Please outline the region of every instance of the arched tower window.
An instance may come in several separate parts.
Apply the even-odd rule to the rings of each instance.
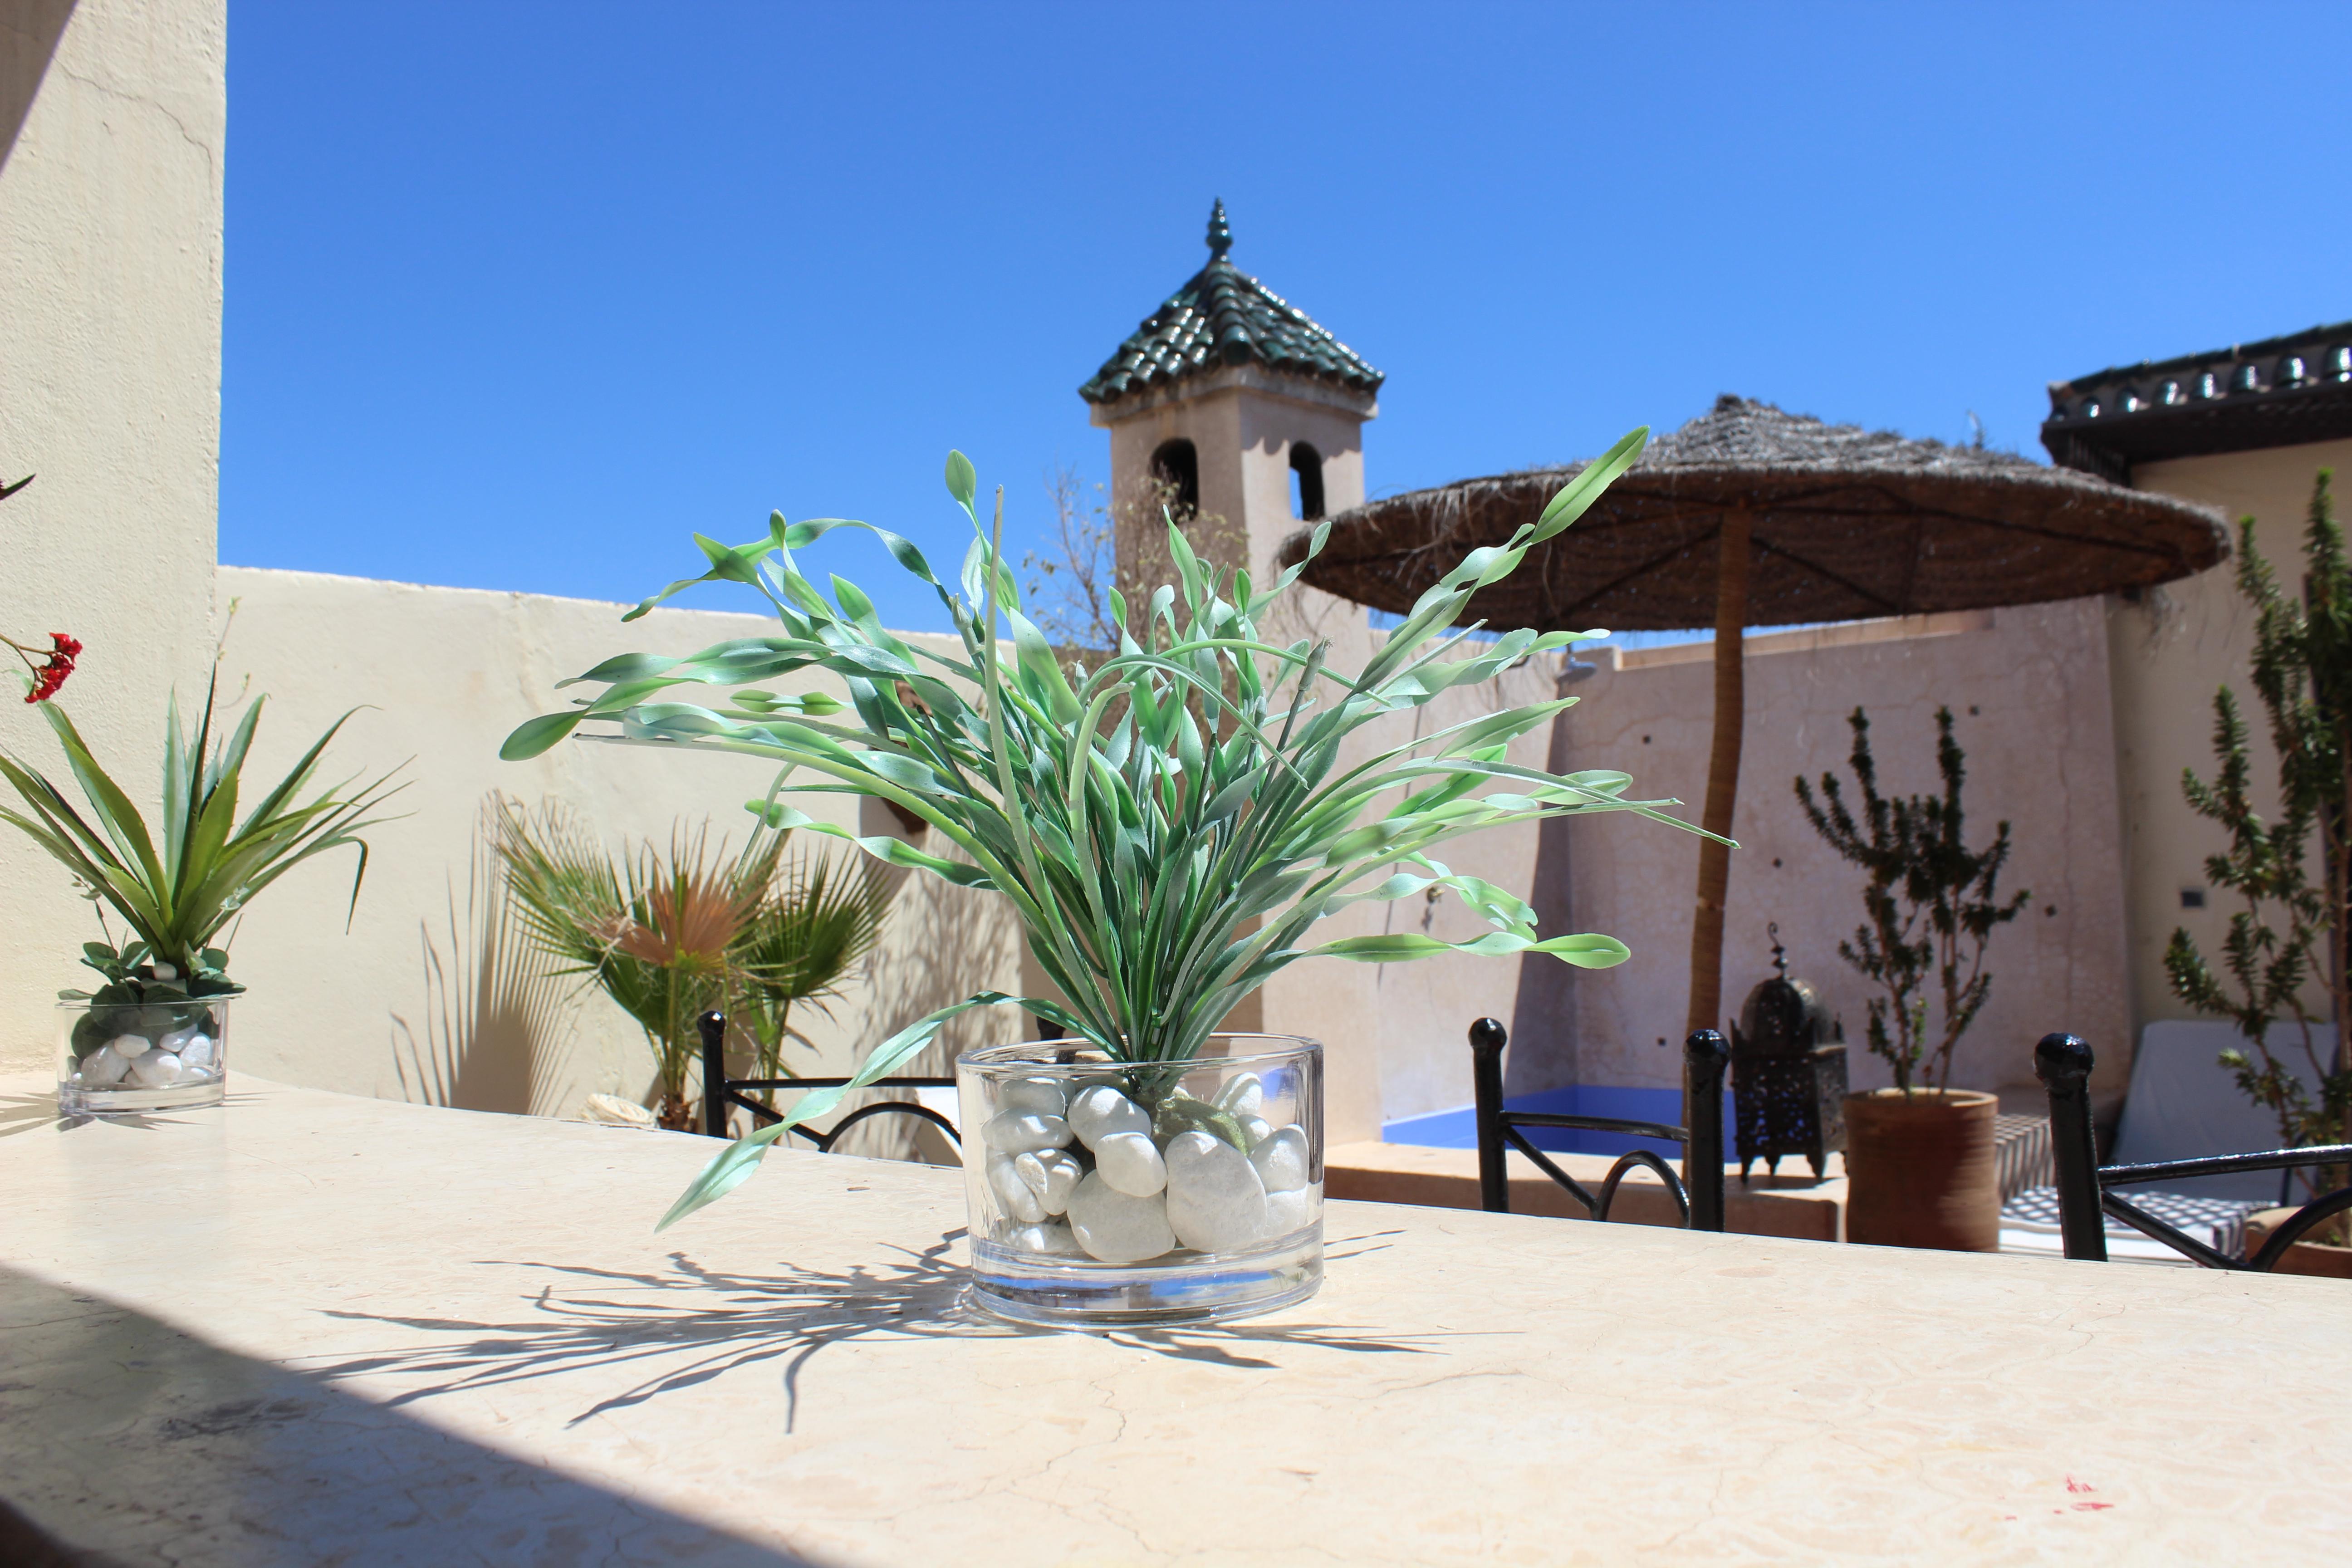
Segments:
[[[1289,465],[1293,474],[1292,493],[1292,512],[1302,521],[1318,521],[1326,515],[1321,458],[1314,447],[1303,442],[1295,442],[1290,446]]]
[[[1191,439],[1176,438],[1164,443],[1154,451],[1151,460],[1151,470],[1155,479],[1172,492],[1171,501],[1181,517],[1198,515],[1200,501],[1199,468],[1196,448]]]

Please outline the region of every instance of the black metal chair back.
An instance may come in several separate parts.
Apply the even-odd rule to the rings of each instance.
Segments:
[[[1726,1228],[1722,1093],[1729,1049],[1720,1032],[1700,1029],[1685,1041],[1686,1127],[1623,1119],[1509,1110],[1504,1105],[1502,1064],[1508,1034],[1499,1019],[1479,1019],[1471,1027],[1482,1208],[1488,1212],[1509,1213],[1507,1150],[1515,1147],[1581,1205],[1594,1221],[1606,1221],[1622,1177],[1637,1166],[1656,1172],[1677,1205],[1685,1228],[1718,1232]],[[1596,1194],[1569,1174],[1520,1131],[1520,1128],[1561,1128],[1600,1131],[1682,1143],[1688,1184],[1653,1151],[1635,1150],[1616,1160]]]
[[[786,1089],[803,1090],[846,1086],[846,1077],[814,1078],[730,1079],[725,1072],[724,1047],[727,1022],[724,1014],[714,1010],[702,1014],[698,1021],[702,1043],[705,1132],[711,1136],[727,1138],[730,1107],[740,1107],[763,1124],[782,1121],[782,1113],[751,1097],[751,1091]],[[961,1148],[960,1132],[950,1120],[929,1108],[910,1100],[887,1100],[861,1107],[846,1114],[828,1131],[796,1126],[788,1134],[804,1137],[821,1152],[830,1152],[836,1142],[857,1123],[885,1114],[905,1114],[933,1124]],[[866,1087],[885,1089],[955,1087],[953,1077],[893,1077],[877,1079]]]
[[[2035,1047],[2035,1069],[2048,1094],[2063,1251],[2067,1259],[2107,1261],[2105,1216],[2111,1215],[2208,1268],[2257,1271],[2273,1270],[2296,1239],[2334,1215],[2352,1208],[2352,1186],[2337,1190],[2309,1202],[2276,1230],[2252,1259],[2235,1259],[2177,1229],[2116,1194],[2111,1187],[2223,1174],[2352,1164],[2352,1144],[2320,1145],[2258,1152],[2102,1167],[2097,1162],[2087,1081],[2095,1060],[2091,1047],[2075,1035],[2046,1035]]]

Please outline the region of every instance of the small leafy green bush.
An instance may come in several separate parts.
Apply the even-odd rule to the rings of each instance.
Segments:
[[[1538,935],[1532,910],[1511,893],[1432,858],[1444,842],[1497,825],[1584,813],[1630,811],[1661,819],[1672,801],[1630,802],[1622,773],[1550,773],[1510,763],[1507,745],[1573,703],[1566,698],[1475,718],[1350,761],[1343,748],[1364,727],[1596,633],[1514,633],[1472,643],[1457,624],[1475,589],[1507,576],[1536,546],[1570,526],[1643,448],[1638,429],[1582,471],[1506,544],[1476,550],[1428,592],[1360,673],[1329,668],[1325,644],[1266,641],[1260,626],[1304,563],[1260,592],[1245,572],[1213,572],[1173,525],[1167,535],[1178,578],[1138,607],[1114,594],[1118,647],[1072,675],[1023,610],[1003,549],[1003,491],[990,528],[977,518],[972,465],[950,453],[946,484],[975,532],[955,594],[908,541],[860,521],[772,520],[769,536],[732,549],[698,535],[710,569],[644,601],[629,619],[698,582],[742,583],[767,596],[782,635],[727,641],[683,658],[625,654],[576,679],[604,689],[569,710],[528,721],[505,743],[509,759],[538,755],[586,722],[624,742],[739,752],[774,760],[786,770],[757,810],[768,824],[850,838],[873,856],[1010,899],[1058,999],[982,994],[933,1014],[873,1049],[856,1075],[861,1083],[888,1074],[963,1009],[1013,1001],[1121,1061],[1188,1060],[1236,1004],[1287,964],[1309,956],[1389,963],[1447,953],[1539,953],[1590,969],[1622,963],[1627,948],[1603,934]],[[937,591],[961,640],[961,657],[939,657],[890,635],[856,585],[835,575],[830,599],[802,574],[795,554],[845,526],[873,531],[901,566]],[[1309,941],[1316,923],[1357,903],[1410,897],[1448,888],[1493,929],[1459,944],[1413,933]],[[873,795],[928,824],[961,859],[812,820],[782,795]],[[678,1202],[665,1225],[732,1188],[790,1123],[826,1112],[844,1090],[804,1095],[785,1122],[730,1146]],[[814,668],[840,677],[851,702],[746,689],[714,705],[680,700],[679,687],[743,687]]]

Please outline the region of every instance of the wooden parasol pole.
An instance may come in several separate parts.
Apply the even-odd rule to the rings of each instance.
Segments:
[[[1744,509],[1725,512],[1719,529],[1714,657],[1715,674],[1713,733],[1702,826],[1711,834],[1729,837],[1737,793],[1744,731],[1744,627],[1747,617],[1751,517]],[[1729,847],[1711,839],[1702,839],[1691,951],[1687,1031],[1724,1027],[1720,1010],[1723,931],[1729,865]]]

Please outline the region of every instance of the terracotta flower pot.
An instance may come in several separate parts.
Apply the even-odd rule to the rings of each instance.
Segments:
[[[2000,1203],[1995,1151],[1996,1096],[1965,1089],[1905,1093],[1890,1089],[1846,1097],[1847,1241],[1864,1244],[1986,1252],[1998,1251]]]
[[[2290,1246],[2275,1266],[2273,1272],[2352,1279],[2352,1247],[2299,1240]],[[2245,1255],[2250,1260],[2259,1252],[2278,1227],[2300,1210],[2294,1207],[2284,1207],[2260,1211],[2247,1216],[2245,1235]],[[2320,1228],[2324,1232],[2332,1227],[2324,1224]]]

